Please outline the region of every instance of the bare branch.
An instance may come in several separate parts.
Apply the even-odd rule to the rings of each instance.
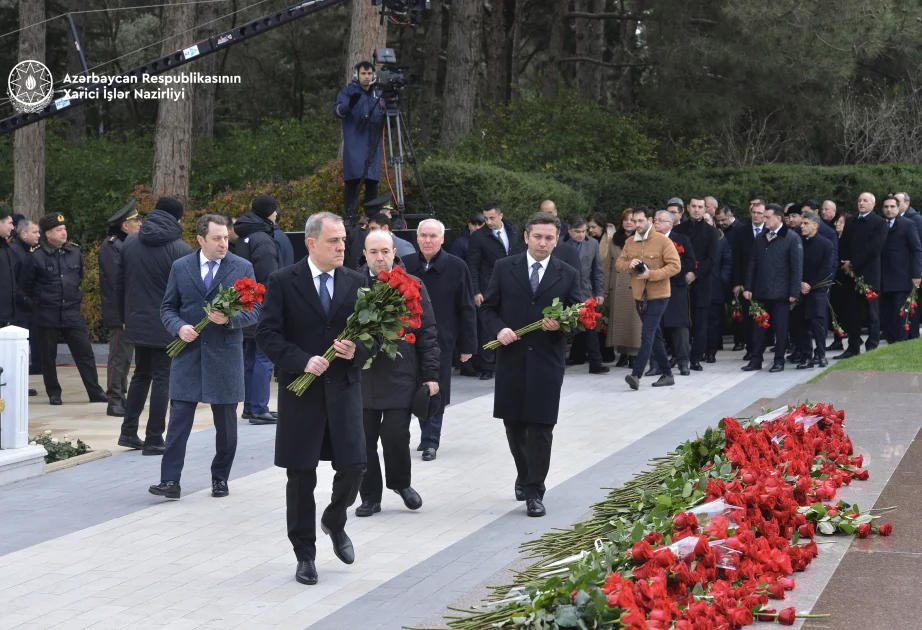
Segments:
[[[659,19],[651,15],[643,15],[638,13],[626,12],[606,12],[594,13],[573,11],[565,14],[565,17],[579,19],[609,19],[625,21],[655,21]],[[719,21],[706,18],[697,18],[691,17],[684,20],[690,24],[712,25],[717,25]]]
[[[645,67],[651,65],[650,63],[646,62],[622,63],[611,63],[588,57],[576,56],[559,59],[559,63],[580,62],[590,63],[605,67],[619,69],[617,68],[640,67]]]

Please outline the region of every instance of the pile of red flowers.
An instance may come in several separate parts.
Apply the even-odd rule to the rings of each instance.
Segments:
[[[596,298],[588,298],[585,302],[582,308],[578,309],[578,322],[582,329],[587,330],[593,330],[596,328],[598,321],[602,319],[602,314],[596,311],[598,304]]]
[[[266,291],[265,286],[248,277],[244,277],[235,281],[232,287],[225,289],[221,286],[214,300],[204,307],[206,314],[212,311],[222,312],[230,321],[241,310],[251,312],[256,304],[262,303]],[[189,344],[178,338],[167,347],[168,356],[175,357]],[[194,330],[199,333],[205,328],[210,321],[207,316],[194,326]]]

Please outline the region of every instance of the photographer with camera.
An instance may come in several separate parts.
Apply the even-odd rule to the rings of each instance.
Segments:
[[[362,61],[356,64],[352,82],[338,93],[333,110],[335,115],[341,120],[343,139],[343,175],[345,186],[345,206],[348,219],[354,219],[357,200],[364,173],[365,193],[364,202],[377,198],[382,158],[382,152],[379,146],[384,111],[380,90],[374,85],[376,80],[375,67],[370,61]],[[369,161],[366,172],[366,159]]]

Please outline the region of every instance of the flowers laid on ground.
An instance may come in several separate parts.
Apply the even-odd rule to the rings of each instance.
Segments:
[[[872,301],[878,299],[880,296],[867,283],[862,276],[855,276],[855,287],[857,292],[865,297],[867,301]]]
[[[766,329],[770,327],[770,314],[766,312],[764,308],[760,303],[753,299],[750,303],[749,313],[759,327]]]
[[[844,413],[826,404],[802,405],[744,421],[728,418],[696,440],[683,443],[674,454],[654,460],[654,468],[639,475],[594,507],[594,517],[569,529],[553,531],[524,546],[540,561],[517,575],[516,584],[496,590],[499,599],[447,621],[450,628],[470,630],[609,627],[633,630],[691,630],[744,627],[759,619],[792,626],[796,619],[820,615],[804,615],[791,608],[769,607],[772,600],[780,602],[797,584],[790,574],[804,570],[819,552],[814,537],[820,534],[892,535],[891,524],[878,525],[879,515],[861,512],[858,506],[834,499],[840,487],[869,477],[844,430]]]
[[[252,311],[255,304],[262,303],[266,289],[263,285],[250,278],[243,278],[235,281],[233,285],[225,289],[221,286],[214,300],[209,304],[203,307],[206,315],[199,323],[195,325],[194,330],[199,333],[210,323],[207,314],[213,310],[223,314],[230,320],[241,311]],[[175,357],[184,349],[188,342],[176,338],[167,348],[169,357]]]
[[[598,304],[596,298],[590,298],[583,303],[575,304],[565,308],[559,298],[554,298],[552,304],[541,311],[545,318],[552,319],[560,323],[560,328],[565,334],[577,329],[584,331],[589,330],[594,330],[603,316],[596,311]],[[514,332],[519,337],[542,328],[543,320],[539,320]],[[500,348],[503,344],[496,339],[484,345],[484,349],[493,350]]]
[[[383,351],[392,361],[397,355],[397,341],[402,338],[408,343],[415,343],[415,334],[407,331],[421,327],[422,306],[419,281],[408,275],[400,266],[395,266],[392,271],[381,271],[372,287],[359,289],[354,311],[347,319],[346,327],[336,339],[360,342],[373,350],[376,337],[381,343],[376,353]],[[293,381],[287,388],[300,396],[317,377],[310,373],[305,373]],[[322,356],[328,361],[334,361],[336,354],[332,345]],[[364,368],[368,368],[373,360],[374,355],[366,361]]]
[[[900,309],[900,313],[903,323],[903,327],[906,331],[910,330],[910,319],[915,316],[918,305],[918,289],[913,288],[901,307]]]
[[[45,464],[68,459],[75,456],[84,454],[92,450],[86,443],[77,438],[72,438],[66,434],[60,439],[52,437],[52,430],[47,430],[42,434],[36,435],[29,443],[30,446],[40,445],[46,449]]]

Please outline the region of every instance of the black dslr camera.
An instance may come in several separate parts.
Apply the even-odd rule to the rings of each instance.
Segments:
[[[647,269],[647,267],[644,262],[640,261],[633,269],[633,272],[638,275],[640,275],[644,273]]]

